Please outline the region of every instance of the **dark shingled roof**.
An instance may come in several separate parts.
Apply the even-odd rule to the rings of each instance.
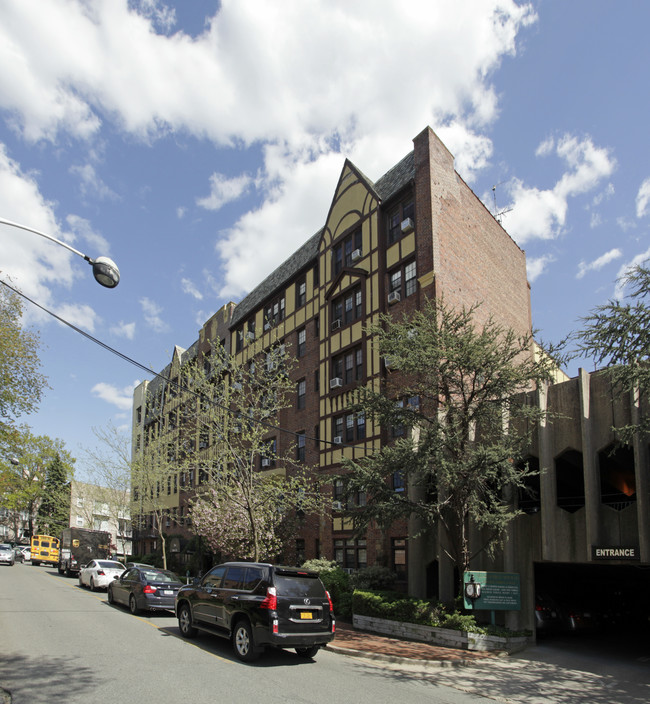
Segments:
[[[318,253],[320,239],[324,228],[320,229],[299,249],[278,267],[237,305],[231,321],[231,327],[235,327],[245,319],[276,291],[283,287],[299,272],[310,264],[315,263]],[[414,179],[415,172],[414,163],[414,152],[411,152],[385,174],[375,184],[364,176],[381,200],[385,201],[400,191]]]

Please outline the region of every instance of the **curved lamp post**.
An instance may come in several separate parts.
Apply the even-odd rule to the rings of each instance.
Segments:
[[[64,242],[50,235],[35,229],[1,218],[0,223],[8,226],[13,227],[27,231],[43,237],[60,245],[87,261],[92,267],[95,280],[104,287],[111,288],[115,288],[118,284],[120,279],[120,275],[118,267],[110,258],[102,256],[92,259]]]

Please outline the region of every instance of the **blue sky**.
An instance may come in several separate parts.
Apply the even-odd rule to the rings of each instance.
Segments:
[[[412,138],[430,124],[455,156],[456,168],[490,210],[498,209],[504,227],[527,253],[534,325],[544,340],[557,340],[578,326],[578,318],[616,294],[616,278],[650,255],[650,140],[647,133],[650,4],[640,1],[560,0],[408,0],[241,0],[177,2],[142,0],[6,0],[0,3],[0,216],[46,232],[92,256],[109,255],[119,264],[122,280],[114,291],[98,287],[82,260],[34,235],[0,226],[0,274],[42,305],[138,362],[159,371],[169,360],[175,345],[190,346],[203,322],[226,301],[239,300],[323,224],[345,157],[375,180],[412,149]],[[27,320],[41,333],[43,370],[52,386],[37,413],[23,419],[37,432],[63,439],[74,456],[95,443],[92,427],[130,426],[131,390],[146,375],[27,304]]]

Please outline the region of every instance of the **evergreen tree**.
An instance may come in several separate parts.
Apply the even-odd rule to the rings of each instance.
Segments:
[[[480,328],[475,322],[477,306],[455,312],[442,301],[428,302],[417,312],[397,320],[383,315],[379,324],[371,328],[375,349],[391,370],[383,387],[360,388],[357,413],[364,413],[368,424],[383,432],[387,441],[378,452],[359,460],[345,459],[339,481],[343,482],[343,496],[365,495],[365,501],[348,511],[359,535],[374,523],[386,528],[398,519],[417,519],[421,533],[442,524],[448,539],[445,550],[461,574],[469,568],[471,559],[483,550],[493,552],[502,540],[506,527],[519,512],[508,496],[516,487],[524,487],[532,472],[523,461],[531,434],[541,415],[536,404],[529,402],[528,392],[551,378],[555,365],[547,355],[535,354],[532,335],[519,335],[489,319]],[[481,529],[476,544],[471,544],[471,525]]]
[[[70,508],[70,472],[62,460],[58,453],[47,467],[41,502],[38,511],[39,532],[58,537],[64,528],[69,526]]]
[[[587,316],[582,319],[583,327],[573,337],[579,354],[593,359],[597,367],[605,366],[614,388],[620,393],[635,393],[640,406],[647,404],[650,387],[650,264],[646,262],[634,267],[618,280],[618,288],[627,294],[620,299],[610,299],[607,303],[597,307]],[[620,442],[630,444],[637,433],[647,434],[650,430],[650,416],[642,415],[638,422],[617,427],[616,431]]]

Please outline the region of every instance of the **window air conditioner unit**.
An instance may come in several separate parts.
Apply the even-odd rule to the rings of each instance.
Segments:
[[[356,249],[351,252],[351,261],[356,261],[362,257],[362,250],[360,249]]]
[[[388,294],[388,302],[389,304],[393,304],[400,301],[401,297],[400,292],[396,291],[394,291]]]
[[[330,389],[333,389],[342,387],[343,383],[342,379],[339,377],[335,377],[330,380]]]
[[[270,322],[266,321],[264,324],[264,331],[267,331],[271,329],[271,327],[272,327]]]
[[[342,444],[342,436],[335,436],[333,439],[333,443],[336,444]]]
[[[341,319],[339,318],[340,319],[335,319],[332,323],[332,330],[336,330],[340,328],[341,326]]]
[[[255,333],[252,331],[248,331],[246,334],[246,339],[250,341],[254,341],[255,339]]]
[[[265,459],[262,459],[261,464],[262,467],[270,467],[271,465],[271,460],[267,458],[263,458]]]
[[[405,218],[401,223],[401,230],[403,234],[408,234],[414,230],[414,221],[410,218]]]
[[[339,511],[343,509],[343,506],[341,501],[333,501],[332,506],[333,510]]]
[[[385,368],[389,370],[392,369],[392,361],[390,357],[389,356],[385,356],[387,357],[384,357],[384,362]]]

